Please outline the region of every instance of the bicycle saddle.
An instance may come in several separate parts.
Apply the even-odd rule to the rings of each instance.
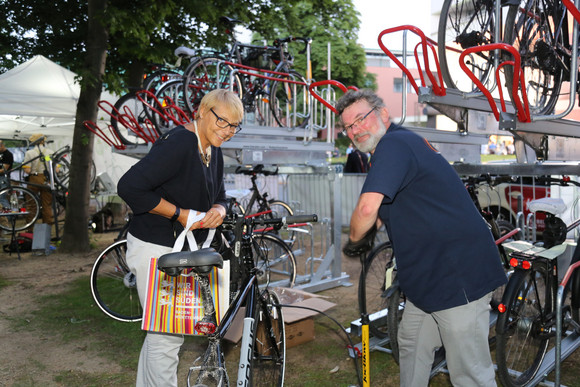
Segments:
[[[179,276],[184,269],[191,269],[198,274],[208,274],[216,265],[219,269],[223,267],[223,259],[221,255],[212,248],[205,248],[195,251],[191,251],[175,252],[162,255],[157,262],[157,268],[170,276]]]
[[[530,201],[528,205],[528,209],[533,212],[542,211],[550,213],[555,215],[563,213],[567,207],[563,200],[560,198],[552,198],[546,197]]]
[[[241,23],[241,21],[236,19],[225,16],[221,16],[219,20],[222,22],[228,23],[231,24],[236,24]]]

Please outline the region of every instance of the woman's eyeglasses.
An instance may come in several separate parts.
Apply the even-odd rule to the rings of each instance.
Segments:
[[[235,134],[239,133],[242,129],[242,127],[238,124],[232,124],[223,118],[217,115],[213,110],[213,108],[210,108],[210,110],[214,115],[216,118],[216,125],[222,129],[226,129],[230,128],[234,130],[234,134]]]

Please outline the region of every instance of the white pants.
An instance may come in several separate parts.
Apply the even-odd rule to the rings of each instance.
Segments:
[[[162,387],[177,386],[177,368],[179,360],[178,356],[180,348],[184,341],[183,335],[177,335],[148,332],[145,339],[140,355],[138,366],[136,387]],[[150,258],[155,257],[171,252],[173,248],[145,242],[128,233],[127,240],[127,263],[131,271],[136,275],[138,292],[141,304],[145,306],[146,291]]]
[[[491,293],[479,299],[464,305],[432,313],[426,313],[407,300],[398,332],[398,337],[400,364],[400,385],[404,387],[420,387],[428,385],[430,373],[434,359],[434,354],[437,348],[444,344],[446,359],[451,381],[454,386],[469,387],[479,387],[496,386],[495,375],[488,344],[490,307]]]

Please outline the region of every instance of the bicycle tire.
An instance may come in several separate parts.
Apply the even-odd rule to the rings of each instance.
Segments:
[[[137,97],[136,92],[129,92],[121,97],[114,105],[115,108],[123,118],[127,117],[129,113],[134,117],[140,127],[151,128],[151,125],[146,125],[150,121],[144,105]],[[138,136],[131,127],[131,125],[126,125],[121,121],[114,117],[111,117],[111,127],[122,144],[132,146],[146,144],[148,141]],[[159,133],[153,133],[154,138]]]
[[[266,286],[293,287],[296,280],[296,260],[294,254],[287,244],[278,236],[269,233],[255,233],[252,237],[252,242],[255,264],[255,266],[258,270],[257,278],[258,284],[262,287]]]
[[[242,83],[238,74],[234,74],[234,79],[233,86],[231,85],[230,76],[233,70],[232,66],[223,64],[225,59],[213,56],[207,56],[198,58],[190,63],[184,73],[183,79],[186,98],[185,103],[188,111],[192,114],[196,112],[200,102],[204,95],[210,91],[218,88],[231,89],[242,99],[243,95],[243,88]]]
[[[52,157],[53,163],[53,167],[54,179],[56,184],[59,188],[63,190],[68,191],[70,173],[71,163],[72,162],[71,157],[72,152],[70,148],[56,152]],[[90,181],[91,188],[94,184],[96,179],[96,165],[92,159],[89,167]]]
[[[290,205],[282,201],[278,200],[271,200],[267,202],[270,211],[269,216],[271,218],[280,218],[294,215],[294,212]],[[291,227],[287,229],[280,229],[275,232],[288,246],[292,248],[296,239],[296,231],[293,231]]]
[[[360,274],[358,291],[359,311],[363,314],[373,315],[371,314],[385,310],[388,306],[387,291],[391,278],[394,261],[393,250],[390,242],[384,242],[372,250],[368,255],[365,262],[365,270]],[[369,323],[369,330],[372,335],[380,339],[387,337],[388,334],[386,321],[383,319]]]
[[[21,231],[29,228],[35,223],[39,216],[40,212],[40,203],[38,198],[34,192],[27,188],[16,186],[12,186],[0,190],[0,213],[4,214],[11,213],[15,215],[7,216],[0,216],[0,229],[7,231],[12,231],[14,226],[14,231]]]
[[[563,80],[563,63],[570,63],[566,59],[560,56],[558,51],[571,46],[568,42],[567,20],[565,18],[561,32],[553,29],[554,24],[559,24],[558,20],[552,19],[554,14],[561,15],[566,13],[565,7],[559,2],[555,2],[559,8],[545,9],[546,2],[534,0],[523,0],[519,5],[509,7],[506,21],[505,42],[514,46],[518,50],[521,60],[521,70],[524,74],[524,84],[526,85],[527,99],[529,103],[530,113],[537,115],[550,114],[554,111],[560,92]],[[505,66],[506,86],[513,102],[514,99],[512,84],[514,75],[512,66]],[[520,12],[523,8],[527,12]],[[533,15],[542,15],[537,18]],[[556,35],[558,40],[553,40]],[[538,19],[542,20],[538,23]]]
[[[459,59],[460,53],[469,47],[480,46],[495,42],[495,18],[494,1],[476,0],[444,0],[439,21],[438,34],[438,55],[443,78],[448,88],[458,89],[465,92],[476,91],[476,87],[466,74],[459,66]],[[491,87],[495,77],[490,76],[493,72],[493,52],[484,52],[471,55],[469,66],[474,73],[487,87]]]
[[[310,107],[308,86],[306,80],[301,74],[294,70],[288,70],[288,76],[278,76],[279,81],[272,81],[269,98],[270,109],[273,115],[275,121],[278,126],[288,128],[305,127],[308,123],[310,116]],[[300,82],[303,84],[295,84],[282,81],[287,80]]]
[[[391,353],[396,363],[399,364],[398,330],[399,325],[402,318],[403,313],[406,301],[405,297],[398,285],[394,285],[392,291],[389,296],[388,301],[387,328],[389,339],[389,344],[391,348]]]
[[[506,308],[504,313],[499,314],[496,326],[496,359],[498,376],[502,384],[507,387],[516,386],[523,386],[533,379],[541,365],[550,343],[549,334],[542,334],[546,315],[553,311],[556,294],[548,278],[549,274],[546,268],[537,267],[532,270],[517,270],[511,277],[504,294],[503,302]]]
[[[167,82],[160,86],[155,95],[158,101],[165,107],[172,101],[179,108],[185,112],[187,111],[186,101],[185,103],[186,96],[183,89],[183,79],[176,79]],[[156,113],[151,115],[152,121],[158,132],[163,134],[179,124],[168,118],[163,118],[158,114]],[[183,120],[183,117],[176,116],[176,119]],[[175,111],[170,113],[175,115]]]
[[[282,386],[284,381],[286,348],[285,331],[283,316],[278,296],[270,290],[265,290],[257,303],[254,318],[254,323],[251,368],[250,370],[252,386]]]
[[[127,240],[120,240],[107,247],[98,257],[95,262],[91,274],[91,283],[90,281],[92,295],[98,307],[108,316],[118,321],[125,322],[136,322],[142,320],[142,307],[138,296],[136,284],[136,278],[127,265],[126,260]]]

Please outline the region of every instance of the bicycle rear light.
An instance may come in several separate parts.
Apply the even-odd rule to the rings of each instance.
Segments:
[[[194,329],[198,332],[202,334],[207,335],[213,334],[216,330],[216,326],[214,323],[208,322],[198,321],[200,322],[197,322]]]
[[[525,270],[529,270],[531,267],[531,263],[529,260],[514,258],[515,257],[511,258],[509,263],[511,267],[517,268],[515,267],[520,267]]]
[[[506,310],[506,306],[504,305],[506,304],[500,303],[497,308],[498,312],[500,313],[504,313]]]

